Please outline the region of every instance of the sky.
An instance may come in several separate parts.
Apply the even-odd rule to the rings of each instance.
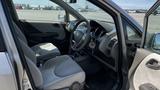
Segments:
[[[124,9],[147,9],[153,5],[156,1],[157,0],[111,0],[114,2]],[[53,3],[52,3],[48,0],[12,0],[15,2],[13,3],[22,4],[27,4],[38,5],[36,4],[43,5],[53,5]],[[77,0],[77,3],[79,3],[78,6],[81,7],[82,6],[83,8],[86,3],[84,2],[87,0]]]
[[[123,8],[128,9],[147,9],[151,7],[156,1],[157,0],[111,0]]]

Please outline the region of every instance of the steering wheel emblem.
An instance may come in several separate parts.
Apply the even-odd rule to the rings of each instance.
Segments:
[[[96,45],[96,43],[92,40],[89,44],[89,46],[91,49],[95,49]]]

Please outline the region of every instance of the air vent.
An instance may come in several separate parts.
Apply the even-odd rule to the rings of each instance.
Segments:
[[[117,40],[116,39],[112,39],[109,44],[109,45],[107,46],[112,47]]]

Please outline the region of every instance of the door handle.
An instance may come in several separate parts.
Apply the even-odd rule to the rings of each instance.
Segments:
[[[160,62],[154,59],[150,59],[152,60],[149,60],[146,64],[147,67],[154,70],[160,70]]]

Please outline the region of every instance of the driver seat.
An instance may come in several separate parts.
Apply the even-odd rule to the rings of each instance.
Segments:
[[[35,53],[34,53],[30,47],[20,39],[19,39],[22,49],[28,65],[29,67],[30,72],[31,70],[31,75],[35,84],[36,87],[41,90],[41,89],[46,90],[81,90],[85,81],[85,73],[82,69],[72,58],[67,55],[59,56],[56,57],[46,61],[41,67],[37,67],[36,65],[37,61]]]

